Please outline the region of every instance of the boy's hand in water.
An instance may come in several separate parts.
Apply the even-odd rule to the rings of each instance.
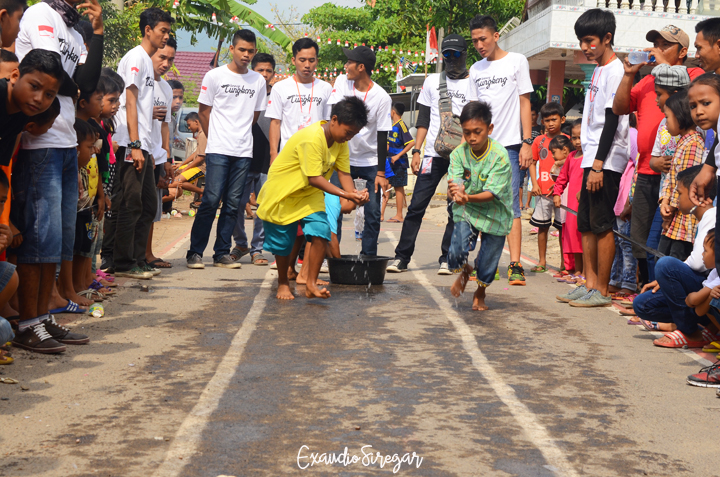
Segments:
[[[369,202],[369,193],[367,189],[363,189],[365,190],[359,191],[355,190],[355,191],[347,193],[347,198],[355,203],[359,206],[361,206]]]

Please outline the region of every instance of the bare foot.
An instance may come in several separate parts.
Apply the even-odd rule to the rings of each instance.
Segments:
[[[479,286],[474,295],[473,299],[473,303],[472,310],[479,311],[484,311],[490,308],[485,304],[486,288]]]
[[[326,288],[319,289],[316,284],[308,283],[306,287],[306,291],[305,293],[307,298],[321,298],[325,299],[330,298],[331,294]]]
[[[615,286],[609,285],[608,288],[608,292],[613,293],[617,293],[621,291],[621,289]]]
[[[306,285],[307,283],[307,279],[305,276],[304,278],[302,274],[299,274],[296,279],[296,283],[299,285]],[[316,278],[316,285],[319,286],[325,286],[329,285],[329,282],[323,280],[318,278],[317,280]]]
[[[279,284],[277,293],[276,298],[282,300],[294,300],[294,295],[289,285],[290,284]]]
[[[76,303],[82,307],[86,308],[90,306],[95,303],[94,300],[92,300],[82,297],[73,291],[72,292],[68,291],[60,291],[60,296],[66,300],[70,300]]]
[[[288,280],[292,281],[297,279],[298,275],[298,271],[297,273],[292,267],[289,267],[288,270]]]
[[[464,292],[467,284],[469,280],[469,274],[464,267],[461,272],[451,288],[451,292],[452,296],[456,297],[460,297]]]

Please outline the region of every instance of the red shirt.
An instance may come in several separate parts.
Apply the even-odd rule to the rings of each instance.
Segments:
[[[658,128],[660,123],[665,117],[664,113],[657,107],[654,83],[655,78],[651,74],[646,76],[636,85],[632,88],[630,98],[630,110],[636,112],[638,125],[637,147],[639,156],[637,164],[637,170],[638,174],[655,175],[659,174],[652,170],[649,165],[650,159]],[[691,80],[699,76],[705,72],[699,68],[688,68],[688,73]]]
[[[532,145],[532,151],[533,159],[536,163],[536,178],[541,189],[541,192],[544,196],[550,194],[554,181],[551,176],[551,171],[555,163],[554,157],[549,149],[549,145],[552,139],[546,135],[541,135],[536,137]]]

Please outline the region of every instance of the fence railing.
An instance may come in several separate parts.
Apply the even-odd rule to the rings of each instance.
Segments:
[[[720,0],[542,0],[534,2],[529,2],[528,9],[529,18],[548,8],[552,5],[561,5],[593,7],[651,12],[715,16],[720,16]]]

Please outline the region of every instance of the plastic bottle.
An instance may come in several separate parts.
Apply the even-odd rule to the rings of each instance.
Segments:
[[[104,309],[102,304],[98,303],[94,303],[90,308],[89,310],[89,314],[96,318],[99,318],[104,316]]]
[[[633,51],[635,52],[630,52],[628,56],[628,60],[630,64],[653,63],[655,60],[654,56],[650,55],[650,53],[646,51]]]

